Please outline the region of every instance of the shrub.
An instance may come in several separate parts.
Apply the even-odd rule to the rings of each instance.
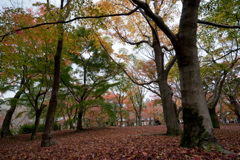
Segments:
[[[22,125],[19,129],[18,134],[27,134],[32,133],[34,126],[34,124],[29,124],[31,125],[27,124]]]
[[[34,124],[25,124],[21,126],[18,132],[18,134],[27,134],[32,133],[34,128]],[[44,130],[45,125],[43,124],[39,124],[38,128],[38,132],[43,132]],[[60,125],[58,125],[55,121],[54,126],[54,131],[59,130],[61,129]]]

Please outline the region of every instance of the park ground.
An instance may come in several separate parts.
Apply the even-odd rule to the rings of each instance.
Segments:
[[[158,133],[165,133],[167,128],[163,125],[159,126],[123,127],[93,128],[78,132],[71,130],[55,131],[55,138],[58,143],[57,145],[44,148],[40,147],[41,141],[41,133],[38,134],[39,139],[31,141],[30,138],[30,134],[13,136],[14,137],[0,138],[0,160],[15,159],[93,159],[112,159],[116,160],[139,159],[190,159],[197,160],[206,159],[213,160],[231,159],[233,160],[240,159],[240,125],[233,124],[231,125],[227,125],[221,126],[221,129],[216,129],[214,130],[220,144],[227,150],[236,153],[227,155],[213,150],[212,152],[205,151],[196,147],[191,149],[179,147],[181,136],[173,137],[169,137]]]

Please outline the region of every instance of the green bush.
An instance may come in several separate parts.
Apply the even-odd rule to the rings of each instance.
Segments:
[[[19,129],[18,134],[27,134],[32,133],[34,128],[34,124],[26,124],[22,125]],[[43,132],[44,130],[45,125],[43,124],[39,124],[38,128],[38,132]],[[54,131],[59,130],[61,129],[60,125],[59,125],[56,123],[54,123]]]
[[[34,124],[32,124],[28,125],[30,124],[26,124],[22,125],[19,129],[18,134],[25,134],[32,133],[34,126]]]

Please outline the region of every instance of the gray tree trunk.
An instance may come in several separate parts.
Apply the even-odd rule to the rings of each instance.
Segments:
[[[210,150],[212,145],[217,146],[219,150],[223,148],[218,144],[218,143],[213,131],[213,127],[203,91],[202,81],[201,80],[200,69],[196,44],[196,38],[198,15],[198,8],[201,0],[182,0],[183,5],[182,10],[179,28],[179,32],[176,36],[164,22],[162,18],[154,13],[146,2],[139,0],[131,0],[137,5],[144,10],[146,15],[150,17],[165,34],[169,38],[173,45],[177,55],[178,64],[180,72],[180,79],[183,109],[184,131],[181,142],[181,146],[189,147],[193,147],[198,146]]]
[[[155,55],[155,61],[157,70],[158,82],[159,87],[161,96],[163,109],[164,117],[165,122],[167,127],[167,135],[179,135],[181,132],[180,124],[179,123],[176,110],[176,106],[172,99],[173,94],[167,82],[168,70],[167,72],[164,68],[164,54],[160,45],[159,38],[156,31],[152,28],[153,43],[153,47]]]
[[[172,92],[169,87],[167,83],[167,80],[161,80],[159,83],[160,90],[162,102],[164,115],[164,119],[166,123],[167,129],[167,135],[179,135],[181,132],[181,130],[179,122],[177,117],[176,108],[175,108],[176,106],[172,99]]]
[[[208,150],[210,150],[211,145],[219,145],[213,131],[213,128],[209,112],[207,107],[206,100],[204,95],[200,72],[197,49],[196,44],[196,33],[197,29],[198,9],[200,0],[194,0],[196,1],[188,0],[184,0],[183,3],[182,13],[180,21],[179,32],[179,48],[176,48],[177,53],[178,57],[178,64],[180,72],[180,79],[182,99],[183,110],[184,130],[181,141],[181,146],[187,147],[191,147],[198,146]]]

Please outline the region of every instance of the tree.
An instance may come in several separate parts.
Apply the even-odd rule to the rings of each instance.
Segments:
[[[21,47],[23,54],[21,58],[26,61],[23,68],[24,68],[25,74],[28,79],[25,83],[25,88],[24,93],[26,96],[29,103],[33,108],[35,112],[35,122],[31,138],[32,140],[37,138],[37,133],[41,115],[43,111],[47,106],[46,104],[48,99],[47,95],[48,95],[52,83],[53,67],[53,49],[55,45],[54,41],[56,40],[56,36],[49,37],[48,35],[50,34],[54,35],[55,33],[54,27],[47,29],[47,25],[30,30],[24,32],[28,33],[24,38],[27,42],[22,45],[16,44],[16,46]],[[44,12],[43,14],[40,8],[38,12],[39,17],[34,19],[38,22],[40,18],[44,18]]]
[[[237,122],[240,123],[240,105],[239,96],[240,98],[239,92],[240,86],[239,88],[240,82],[239,77],[238,72],[239,74],[239,60],[238,62],[233,69],[233,71],[229,73],[229,75],[227,77],[227,83],[224,88],[224,93],[226,97],[228,97],[226,102],[224,103],[227,103],[230,101],[231,106],[228,104],[229,108],[233,110],[237,117]]]
[[[71,67],[66,68],[65,72],[62,77],[62,81],[72,94],[75,99],[78,103],[78,115],[77,130],[79,131],[83,129],[82,122],[84,113],[88,106],[93,104],[99,98],[111,87],[115,85],[114,83],[109,83],[109,81],[115,77],[115,75],[119,73],[119,69],[117,67],[110,59],[103,49],[99,46],[97,42],[97,37],[93,34],[98,34],[94,30],[86,29],[81,27],[76,30],[76,36],[74,40],[77,46],[75,46],[77,49],[73,51],[70,50],[70,55],[71,55],[70,59],[77,67],[76,71],[71,71]],[[75,77],[69,75],[74,73]],[[101,40],[106,44],[108,42]]]
[[[58,109],[56,116],[60,119],[61,118],[63,118],[64,123],[63,124],[64,128],[69,126],[70,129],[74,129],[75,128],[74,123],[77,118],[78,109],[76,100],[75,100],[70,91],[65,88],[61,87],[59,94],[59,104],[57,109]],[[61,124],[61,121],[60,122]]]
[[[60,69],[61,57],[63,45],[64,30],[63,23],[68,23],[80,19],[89,19],[106,17],[111,16],[115,16],[128,15],[136,12],[137,8],[132,11],[128,13],[124,13],[109,15],[101,15],[99,16],[101,8],[98,6],[93,7],[93,3],[90,1],[76,2],[77,5],[73,5],[73,1],[69,0],[66,3],[62,0],[59,9],[56,9],[54,5],[51,5],[49,1],[45,4],[41,3],[34,4],[38,6],[42,6],[42,10],[47,13],[45,17],[44,22],[34,25],[25,24],[25,25],[11,25],[11,23],[5,23],[11,27],[2,28],[0,37],[2,38],[0,42],[3,42],[5,38],[17,32],[21,32],[22,30],[26,30],[46,25],[53,25],[57,24],[58,28],[58,41],[57,46],[56,53],[54,58],[55,62],[53,86],[52,93],[47,114],[46,123],[43,135],[42,136],[42,142],[41,146],[48,146],[56,144],[56,142],[53,137],[53,132],[52,125],[53,127],[54,118],[56,110],[58,94],[60,75]],[[66,20],[71,11],[76,11],[73,13],[77,16],[74,19]],[[84,25],[88,25],[88,22],[83,22]],[[75,6],[77,9],[73,10]],[[87,10],[90,12],[86,12],[85,9]],[[88,14],[92,12],[92,15]],[[81,15],[78,18],[77,15]],[[84,9],[79,9],[83,7]]]
[[[45,147],[57,144],[53,137],[53,127],[55,114],[57,106],[58,98],[59,83],[60,81],[61,56],[63,48],[64,34],[64,28],[63,24],[58,24],[57,29],[58,27],[58,32],[57,34],[58,36],[56,53],[54,57],[54,74],[52,91],[47,113],[45,126],[44,131],[42,135],[42,139],[41,146],[44,147]],[[57,13],[58,13],[58,21],[62,21],[66,20],[69,15],[71,1],[69,0],[68,0],[66,4],[64,6],[64,0],[62,0],[61,3],[60,7]],[[50,7],[49,0],[47,4],[47,9],[51,8]]]
[[[0,91],[3,93],[7,91],[14,91],[15,93],[14,97],[9,100],[10,108],[7,112],[5,116],[1,131],[1,137],[3,137],[11,135],[10,127],[12,116],[17,106],[19,100],[21,96],[24,92],[26,82],[29,78],[26,73],[27,63],[28,65],[27,58],[28,60],[26,53],[29,48],[23,44],[25,43],[27,38],[25,37],[29,32],[18,31],[14,36],[10,37],[0,44],[1,46],[1,51],[0,84],[1,84]],[[10,8],[6,8],[4,12],[1,15],[1,22],[5,25],[1,26],[8,29],[13,27],[15,25],[22,25],[27,22],[33,24],[33,18],[30,12],[25,12],[20,8],[14,9]],[[7,21],[8,23],[4,23]],[[22,19],[22,21],[19,20]]]
[[[28,101],[35,111],[35,122],[33,130],[31,137],[31,140],[33,140],[37,138],[38,127],[40,122],[40,118],[43,111],[47,106],[46,103],[46,97],[49,92],[48,92],[50,87],[51,81],[51,75],[50,75],[46,73],[47,71],[45,70],[45,73],[41,74],[36,74],[35,72],[37,78],[30,80],[25,84],[25,88],[24,92],[27,97]],[[49,67],[44,67],[45,69],[48,68]],[[38,65],[40,65],[39,63]],[[46,63],[45,65],[47,65]]]
[[[138,0],[132,0],[136,5],[143,9],[146,15],[153,20],[156,24],[170,40],[176,52],[179,70],[180,72],[180,79],[182,99],[183,110],[184,130],[181,142],[181,146],[190,147],[198,146],[206,149],[210,149],[210,146],[214,145],[219,146],[216,138],[213,132],[213,129],[203,91],[203,87],[201,82],[200,69],[198,61],[198,54],[196,44],[196,37],[198,17],[198,9],[200,0],[194,1],[189,0],[185,0],[182,2],[183,6],[179,26],[179,32],[175,35],[170,29],[164,22],[161,16],[158,15],[153,12],[148,4],[142,1]]]
[[[113,98],[112,98],[117,109],[116,108],[116,112],[119,114],[120,120],[120,126],[123,126],[123,118],[125,110],[124,109],[125,102],[127,98],[127,92],[130,88],[130,82],[123,76],[125,75],[122,75],[118,76],[117,80],[119,84],[111,88],[111,93],[113,96]]]
[[[167,127],[167,135],[177,135],[181,133],[181,129],[178,121],[176,105],[172,99],[173,93],[171,88],[168,82],[168,74],[176,60],[176,56],[173,52],[172,46],[166,36],[164,36],[157,26],[146,14],[141,8],[138,12],[142,14],[135,14],[127,19],[123,18],[122,17],[122,21],[119,17],[114,18],[109,22],[111,27],[116,31],[118,38],[127,43],[141,49],[141,52],[145,52],[146,57],[151,59],[141,68],[144,68],[140,71],[147,76],[149,77],[146,79],[153,83],[151,83],[145,80],[139,79],[139,73],[132,76],[135,83],[143,86],[151,91],[158,94],[161,98],[163,107],[165,120]],[[176,1],[170,1],[166,2],[154,1],[153,4],[154,11],[156,15],[164,14],[164,17],[170,23],[172,17],[174,13],[170,10],[175,7]],[[115,5],[115,0],[112,5],[116,6],[116,12],[119,8],[123,8],[123,10],[129,9],[133,3],[126,3],[128,1],[120,2]],[[152,89],[151,84],[154,83],[158,86],[158,91],[155,92],[156,89]],[[156,73],[152,74],[151,75],[153,66],[151,62],[155,63],[153,71]],[[170,27],[175,28],[175,25]],[[169,12],[165,14],[164,11]],[[165,9],[169,7],[171,9]],[[170,16],[168,19],[167,15]],[[149,64],[149,66],[145,65]]]
[[[147,100],[146,105],[148,107],[144,108],[144,113],[148,114],[147,115],[147,118],[150,118],[149,125],[155,125],[157,124],[153,121],[157,120],[161,122],[159,123],[162,123],[164,119],[163,110],[162,106],[160,106],[161,101],[160,97],[156,96],[153,96],[153,99],[149,100]]]
[[[200,26],[198,35],[199,43],[200,50],[205,52],[208,54],[202,58],[203,77],[205,90],[208,94],[207,101],[210,114],[214,128],[219,128],[218,119],[216,113],[216,106],[219,100],[219,99],[223,85],[227,76],[238,61],[238,57],[237,54],[239,50],[239,42],[238,38],[239,30],[226,30],[226,29],[209,26],[206,27]],[[214,1],[208,2],[202,1],[200,8],[200,16],[209,21],[217,21],[222,23],[226,23],[230,25],[236,25],[240,22],[238,17],[240,16],[236,7],[239,2],[234,0],[231,0],[231,2],[222,0],[218,1],[212,0]],[[215,80],[213,76],[211,79],[211,75],[215,75],[216,79]],[[211,97],[209,92],[212,92]],[[210,83],[214,82],[215,84]]]
[[[130,102],[131,107],[132,109],[135,113],[136,119],[135,118],[136,124],[136,125],[141,126],[142,126],[142,113],[144,106],[145,108],[144,98],[145,94],[144,89],[140,86],[135,86],[131,88],[132,89],[128,91],[128,95]]]

